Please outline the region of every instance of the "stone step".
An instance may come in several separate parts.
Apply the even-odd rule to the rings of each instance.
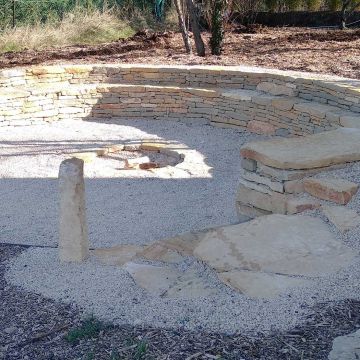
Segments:
[[[347,204],[356,193],[359,187],[359,185],[344,179],[335,178],[331,178],[330,177],[317,179],[318,178],[308,178],[304,180],[304,190],[308,193],[317,198],[340,204]]]
[[[249,143],[242,147],[241,154],[244,158],[251,159],[270,167],[280,169],[311,169],[324,167],[356,161],[360,161],[360,129],[351,129],[339,128],[339,129],[294,139],[276,139],[268,141],[257,141]]]

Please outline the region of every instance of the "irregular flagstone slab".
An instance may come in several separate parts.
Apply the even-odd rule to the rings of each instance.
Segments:
[[[197,272],[193,270],[189,270],[184,273],[184,275],[179,278],[173,286],[171,286],[164,296],[166,297],[175,298],[190,299],[202,297],[209,297],[218,294],[218,290],[213,287],[202,278],[198,276]]]
[[[258,141],[249,143],[242,147],[241,154],[243,157],[255,160],[265,165],[276,168],[283,169],[311,169],[360,160],[360,129],[341,128],[339,129],[302,137],[300,138],[284,138],[267,141]]]
[[[356,211],[347,208],[343,206],[324,206],[322,208],[323,212],[329,220],[331,222],[341,231],[344,232],[353,228],[360,225],[360,215]]]
[[[177,263],[183,260],[183,256],[179,252],[168,247],[165,243],[161,242],[157,242],[148,246],[142,251],[138,254],[139,256],[148,260],[161,261],[169,263]]]
[[[249,270],[291,275],[298,275],[319,276],[335,272],[350,263],[354,256],[353,251],[335,238],[324,222],[317,218],[306,216],[290,216],[274,214],[260,217],[249,222],[236,225],[221,227],[205,235],[194,251],[194,255],[215,269],[220,272],[235,270]]]
[[[220,280],[244,294],[250,297],[257,298],[272,298],[292,288],[311,284],[311,280],[309,280],[281,275],[241,270],[233,270],[228,272],[222,272],[218,274]]]
[[[128,262],[137,256],[137,254],[143,250],[144,246],[130,245],[119,245],[119,246],[108,248],[101,248],[93,250],[92,253],[97,257],[99,261],[107,265],[122,265]]]
[[[356,360],[360,359],[360,330],[355,332],[348,335],[338,337],[334,339],[332,349],[328,357],[329,360]]]
[[[340,125],[347,128],[356,128],[360,129],[360,116],[352,116],[346,115],[340,117]]]
[[[128,271],[138,286],[157,296],[174,298],[189,299],[212,296],[218,293],[217,289],[213,287],[202,278],[198,274],[195,270],[191,269],[184,272],[169,267],[165,267],[129,262],[123,268]]]
[[[124,265],[124,269],[130,274],[138,286],[146,290],[153,295],[162,296],[175,282],[182,274],[182,272],[168,267],[164,267],[144,264],[140,264],[129,262]]]
[[[145,247],[138,255],[148,260],[160,261],[169,262],[177,262],[183,260],[183,256],[192,256],[193,252],[196,247],[207,233],[215,231],[216,227],[207,229],[185,233],[174,237],[156,242]]]
[[[340,204],[347,204],[356,193],[359,187],[358,184],[342,179],[332,178],[324,178],[318,179],[310,178],[304,180],[304,187],[305,191],[314,196],[321,199],[331,201]]]

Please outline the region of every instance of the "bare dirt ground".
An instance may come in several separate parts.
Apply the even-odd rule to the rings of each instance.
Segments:
[[[208,55],[203,58],[195,56],[189,56],[184,53],[183,44],[180,34],[171,32],[159,33],[140,32],[128,39],[95,46],[72,46],[59,49],[51,49],[39,51],[29,50],[18,53],[7,53],[0,55],[0,68],[28,65],[63,63],[135,63],[203,65],[248,65],[289,70],[303,71],[338,75],[351,78],[360,78],[360,30],[323,30],[304,28],[268,28],[254,25],[251,29],[241,27],[229,29],[226,34],[223,56]],[[204,39],[208,44],[209,34],[204,33]]]

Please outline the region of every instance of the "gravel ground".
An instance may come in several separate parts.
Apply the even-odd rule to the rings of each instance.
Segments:
[[[230,336],[218,333],[192,332],[183,329],[169,330],[150,327],[115,326],[106,323],[96,335],[70,343],[65,339],[70,331],[79,329],[85,315],[79,308],[54,301],[32,293],[26,292],[6,282],[3,276],[8,260],[21,253],[24,248],[10,245],[0,245],[0,293],[2,308],[0,315],[0,359],[8,360],[29,359],[43,360],[102,359],[110,360],[159,359],[177,360],[192,359],[260,360],[280,360],[284,359],[325,360],[331,348],[332,339],[353,332],[360,327],[360,302],[353,300],[322,303],[313,308],[305,323],[286,332],[260,332],[250,337],[238,332]]]
[[[7,206],[1,213],[5,215],[2,225],[5,242],[54,246],[56,238],[56,182],[53,178],[56,174],[59,163],[64,157],[64,150],[92,147],[121,140],[132,141],[157,137],[184,144],[193,150],[194,163],[186,162],[186,176],[183,170],[166,177],[149,172],[124,172],[112,167],[108,168],[101,160],[86,165],[88,208],[91,242],[95,247],[125,243],[145,243],[193,229],[237,221],[232,206],[240,171],[238,151],[241,144],[256,137],[242,132],[212,128],[204,124],[198,125],[176,122],[136,121],[114,124],[75,122],[70,121],[39,127],[29,127],[26,133],[22,130],[14,131],[6,148],[1,169],[8,192],[4,192],[2,206]],[[103,320],[119,324],[154,326],[165,328],[180,328],[199,331],[212,331],[233,334],[240,330],[244,333],[285,331],[304,321],[311,313],[310,308],[326,300],[339,301],[351,298],[360,299],[360,290],[356,279],[360,278],[360,259],[356,258],[351,266],[334,275],[316,279],[307,287],[298,288],[271,300],[253,300],[221,284],[210,269],[194,259],[187,259],[179,266],[181,270],[192,269],[218,293],[214,296],[189,300],[152,296],[137,286],[126,271],[118,267],[102,265],[93,258],[82,264],[63,265],[59,263],[56,249],[32,247],[13,260],[6,277],[9,281],[26,289],[56,300],[76,304]],[[358,250],[358,228],[343,236],[330,227],[336,234],[351,247]],[[359,178],[360,170],[357,166],[337,171],[338,177],[345,173],[354,180]],[[351,203],[360,211],[358,196]],[[26,176],[27,187],[23,187],[20,176]],[[8,138],[8,128],[2,132],[3,138]],[[7,214],[16,221],[7,221]],[[109,176],[102,179],[103,171]],[[313,216],[322,216],[313,211]]]
[[[173,172],[165,173],[160,168],[158,172],[141,171],[121,171],[116,168],[113,161],[98,159],[93,163],[85,164],[87,212],[91,246],[100,247],[122,244],[144,244],[194,229],[200,229],[215,225],[228,224],[237,220],[234,202],[240,171],[240,161],[239,150],[242,144],[257,137],[237,130],[219,129],[203,124],[196,124],[168,121],[119,121],[115,124],[94,122],[66,121],[46,125],[12,128],[0,128],[0,181],[2,190],[0,194],[0,242],[32,245],[53,246],[57,245],[57,175],[60,162],[68,156],[68,152],[82,150],[124,141],[135,142],[144,139],[162,139],[187,146],[191,153],[191,160],[174,168]]]
[[[58,341],[64,342],[62,334],[71,326],[78,326],[84,313],[91,313],[102,321],[113,323],[104,332],[119,340],[118,331],[133,334],[152,333],[154,337],[165,336],[167,340],[182,336],[187,344],[187,356],[197,354],[191,350],[200,349],[199,359],[207,350],[201,346],[213,339],[214,349],[209,354],[229,352],[229,359],[285,359],[306,358],[305,354],[321,352],[321,356],[308,358],[323,359],[328,351],[332,337],[349,332],[359,326],[358,315],[353,315],[354,308],[358,309],[360,297],[360,260],[358,256],[349,267],[332,276],[316,279],[311,286],[296,289],[273,300],[253,300],[234,291],[219,282],[212,271],[194,259],[186,259],[179,266],[183,270],[192,268],[218,292],[215,296],[189,300],[154,297],[137,287],[127,273],[121,268],[101,265],[93,258],[82,264],[61,265],[57,258],[57,250],[52,248],[56,243],[57,169],[66,152],[122,141],[136,141],[146,138],[160,138],[184,144],[191,149],[196,162],[187,164],[189,168],[167,175],[148,172],[135,173],[119,171],[111,165],[98,162],[86,165],[87,201],[91,241],[94,246],[105,246],[123,243],[146,243],[192,229],[237,221],[232,206],[240,170],[238,151],[241,145],[255,136],[233,130],[223,130],[201,125],[167,122],[130,121],[119,124],[92,123],[68,121],[63,123],[19,129],[0,129],[3,146],[0,168],[4,190],[1,194],[0,240],[4,243],[20,243],[32,245],[7,262],[6,284],[2,279],[6,309],[2,321],[6,325],[2,342],[3,354],[9,353],[10,358],[24,358],[21,352],[37,343],[39,334],[52,345]],[[359,251],[358,228],[341,235],[330,223],[330,230],[355,251]],[[359,182],[360,174],[359,163],[346,168],[331,172],[331,176],[340,177]],[[70,348],[68,358],[79,358],[94,351],[97,345],[90,340],[80,344],[77,350]],[[17,254],[20,248],[8,245],[4,247],[4,259]],[[100,355],[105,348],[109,359],[113,342],[106,339],[99,346]],[[360,194],[347,205],[360,212]],[[60,348],[45,358],[61,358],[67,352]],[[165,347],[159,346],[153,356],[147,358],[163,358]],[[9,316],[15,314],[15,325],[7,326]],[[200,343],[189,343],[194,330]],[[174,356],[165,358],[184,359],[179,348]],[[141,342],[144,335],[136,335],[132,342]],[[319,316],[333,317],[331,321],[319,321]],[[307,335],[311,338],[311,347],[305,346]],[[45,319],[53,311],[57,311],[59,315]],[[323,217],[321,213],[314,211],[310,215]],[[15,300],[11,306],[6,306],[13,296]],[[28,358],[43,358],[39,354]],[[131,352],[129,359],[137,357]],[[213,335],[202,335],[205,331]],[[124,338],[120,336],[124,348]]]

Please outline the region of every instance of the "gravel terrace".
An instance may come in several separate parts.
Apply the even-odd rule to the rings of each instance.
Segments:
[[[48,125],[8,128],[0,128],[0,177],[3,191],[0,196],[0,242],[32,245],[53,246],[57,244],[57,178],[60,162],[69,156],[70,152],[124,142],[138,142],[144,139],[161,139],[171,142],[183,144],[191,149],[191,162],[184,167],[180,164],[171,172],[164,173],[161,169],[154,171],[119,170],[114,161],[99,158],[93,163],[85,164],[86,188],[90,242],[93,247],[102,247],[123,244],[144,244],[184,232],[237,221],[234,201],[240,170],[239,150],[242,144],[257,137],[241,131],[215,128],[204,124],[191,124],[168,121],[130,121],[118,122],[119,124],[73,121],[65,121]]]
[[[60,265],[57,259],[56,243],[57,235],[57,170],[65,152],[96,147],[119,142],[159,138],[183,144],[192,149],[195,161],[190,168],[168,173],[120,171],[100,160],[86,165],[87,204],[91,244],[95,247],[129,243],[143,244],[191,230],[236,222],[234,199],[240,172],[239,149],[244,142],[261,137],[234,130],[213,128],[205,124],[147,121],[122,121],[117,124],[66,121],[61,123],[23,128],[0,129],[1,142],[0,175],[3,183],[1,196],[0,239],[1,243],[32,245],[23,251],[21,246],[1,245],[2,268],[1,287],[4,310],[0,318],[4,329],[0,355],[7,359],[71,359],[84,358],[111,359],[113,349],[126,359],[210,359],[219,355],[227,359],[325,359],[334,337],[351,332],[359,326],[360,291],[357,280],[360,276],[359,259],[338,274],[320,279],[311,288],[300,288],[271,300],[252,300],[219,283],[212,271],[201,263],[189,258],[178,266],[185,268],[193,268],[216,288],[218,295],[208,299],[184,300],[154,298],[135,286],[122,268],[101,265],[92,259],[81,265]],[[96,338],[69,345],[62,335],[71,327],[78,326],[84,313],[91,313],[103,320],[118,324],[106,326]],[[359,250],[359,227],[342,235],[329,224],[338,237],[355,251]],[[360,182],[360,165],[356,164],[344,170],[338,170],[332,174]],[[147,350],[138,357],[134,352],[139,341],[145,341]],[[360,212],[360,194],[356,195],[348,206]],[[316,210],[309,215],[321,216]]]

